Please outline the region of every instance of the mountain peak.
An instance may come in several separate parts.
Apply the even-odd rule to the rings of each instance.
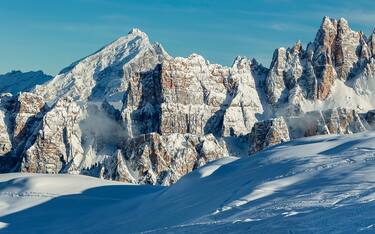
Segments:
[[[331,31],[336,31],[337,27],[337,20],[333,18],[327,17],[329,16],[324,16],[320,27],[320,31],[326,32]]]
[[[292,48],[293,52],[298,53],[302,50],[302,43],[299,39],[298,42],[297,40]]]
[[[347,20],[343,18],[341,18],[338,20],[337,29],[338,27],[338,31],[347,32],[352,30],[350,28]]]
[[[320,29],[324,31],[330,31],[334,29],[337,30],[345,32],[345,31],[349,31],[352,29],[350,29],[348,21],[344,18],[342,17],[337,20],[333,18],[327,17],[329,16],[324,16],[321,24]]]
[[[245,56],[237,56],[234,61],[232,65],[232,69],[234,67],[242,67],[246,66],[250,67],[252,63],[249,58],[248,58]]]
[[[140,28],[133,28],[128,32],[128,36],[129,35],[139,36],[144,38],[148,38],[147,34],[139,29]]]
[[[332,24],[332,23],[336,22],[336,19],[332,18],[328,16],[324,16],[322,22],[321,26],[323,26],[328,24]]]
[[[348,25],[348,22],[345,18],[341,17],[338,21],[338,25],[343,26]]]

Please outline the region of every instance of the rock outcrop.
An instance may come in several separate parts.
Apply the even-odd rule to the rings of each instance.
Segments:
[[[257,122],[254,126],[251,133],[249,134],[250,138],[250,153],[254,153],[270,146],[286,142],[290,140],[289,135],[288,127],[283,117],[278,118]]]
[[[165,61],[162,66],[161,81],[162,91],[161,118],[160,132],[163,134],[168,134],[176,132],[181,133],[188,133],[202,135],[211,133],[217,136],[237,135],[250,132],[253,125],[257,120],[255,113],[263,113],[263,108],[256,89],[256,82],[251,71],[258,65],[245,58],[237,58],[231,68],[210,64],[200,56],[194,54],[187,58],[178,58]]]
[[[304,113],[299,116],[291,117],[287,118],[287,122],[289,129],[291,139],[310,136],[330,134],[349,134],[361,132],[366,131],[366,120],[361,119],[361,118],[357,111],[351,109],[341,108],[335,108],[322,111],[315,111]]]
[[[51,109],[44,115],[39,127],[35,129],[34,135],[29,138],[27,144],[27,149],[23,154],[21,166],[21,171],[25,172],[44,173],[59,173],[67,171],[73,171],[82,157],[83,150],[81,146],[81,132],[79,126],[81,115],[81,109],[70,97],[63,97],[57,101]]]
[[[228,154],[225,147],[218,142],[213,135],[199,136],[188,134],[182,134],[176,133],[163,136],[156,133],[151,133],[136,137],[130,140],[123,146],[121,150],[116,151],[114,155],[106,158],[101,162],[91,167],[84,170],[84,174],[95,175],[102,178],[123,181],[132,183],[169,185],[175,182],[184,175],[208,162],[225,156]]]
[[[4,155],[10,152],[12,148],[12,146],[8,132],[8,127],[6,123],[7,122],[6,117],[4,111],[0,111],[0,155]]]
[[[337,108],[321,111],[313,111],[302,114],[298,116],[286,117],[281,117],[269,120],[257,122],[249,135],[250,146],[250,152],[254,153],[270,146],[294,139],[311,136],[333,134],[350,134],[362,132],[370,129],[374,124],[374,116],[373,111],[370,111],[361,118],[357,111],[344,108]]]
[[[364,115],[364,118],[367,122],[368,123],[370,128],[373,130],[375,129],[375,110],[372,110],[368,112]]]
[[[313,111],[298,115],[300,116],[295,116],[289,117],[286,119],[289,131],[290,137],[292,139],[293,139],[318,135],[325,135],[330,133],[326,123],[325,121],[324,114],[320,111]]]

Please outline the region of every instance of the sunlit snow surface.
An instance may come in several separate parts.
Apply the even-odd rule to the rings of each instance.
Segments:
[[[313,137],[293,141],[265,150],[253,156],[239,159],[233,158],[225,158],[211,163],[187,175],[171,187],[139,186],[106,181],[88,177],[68,175],[43,175],[9,174],[0,176],[0,233],[189,233],[367,233],[375,232],[375,133],[363,133],[358,135],[346,136]]]

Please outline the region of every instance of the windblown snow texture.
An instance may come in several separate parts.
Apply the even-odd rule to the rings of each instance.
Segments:
[[[317,136],[295,140],[269,148],[252,156],[240,158],[228,157],[214,161],[190,173],[169,187],[125,184],[76,175],[6,174],[0,176],[0,233],[235,233],[372,233],[375,225],[374,201],[375,197],[375,134],[371,132],[345,136]]]

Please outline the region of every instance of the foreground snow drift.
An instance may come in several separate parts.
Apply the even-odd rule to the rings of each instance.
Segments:
[[[132,185],[100,180],[83,176],[10,174],[0,176],[0,233],[132,233],[136,232],[169,233],[182,232],[221,233],[225,232],[236,233],[250,232],[257,233],[336,233],[371,232],[375,230],[375,133],[365,133],[349,136],[312,137],[293,141],[270,148],[253,156],[239,159],[227,158],[213,162],[189,174],[170,187]]]

